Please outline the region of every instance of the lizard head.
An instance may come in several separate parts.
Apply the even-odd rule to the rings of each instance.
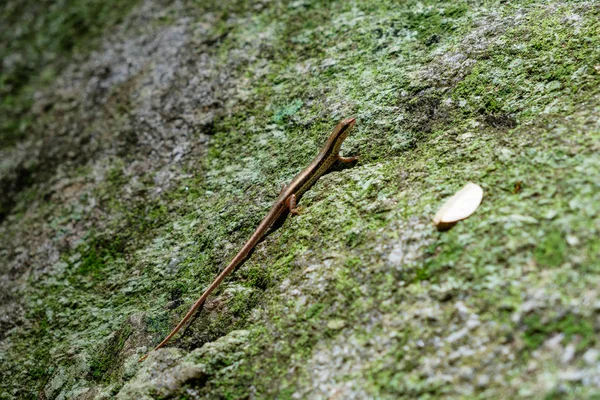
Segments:
[[[331,135],[331,139],[332,139],[341,146],[341,144],[346,138],[351,130],[354,126],[356,122],[356,118],[348,118],[343,120],[336,126]]]

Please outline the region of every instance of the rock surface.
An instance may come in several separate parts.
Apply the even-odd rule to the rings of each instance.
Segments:
[[[600,391],[600,140],[600,6],[594,1],[467,2],[463,1],[277,1],[121,1],[41,2],[8,0],[2,8],[0,92],[0,399],[311,398],[588,398]],[[311,160],[339,119],[355,116],[358,123],[342,149],[345,155],[361,154],[359,164],[327,173],[301,200],[302,212],[272,232],[210,299],[182,335],[140,364],[136,360],[164,337],[251,234],[285,183]],[[438,233],[430,220],[442,201],[469,181],[480,184],[487,195],[477,213],[448,232]]]

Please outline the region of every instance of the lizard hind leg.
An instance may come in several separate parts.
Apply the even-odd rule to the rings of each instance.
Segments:
[[[296,198],[295,194],[291,194],[286,200],[285,203],[288,208],[289,208],[290,213],[294,215],[298,215],[299,214],[299,210],[297,206],[296,208]]]

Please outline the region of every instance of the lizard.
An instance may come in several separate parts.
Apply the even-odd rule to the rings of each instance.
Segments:
[[[322,149],[309,165],[294,177],[288,185],[284,185],[279,195],[270,210],[247,241],[228,265],[214,280],[201,296],[193,305],[178,324],[152,351],[156,350],[162,347],[184,326],[198,308],[204,303],[206,299],[235,268],[241,264],[265,234],[286,211],[296,216],[299,212],[297,203],[302,195],[323,175],[338,161],[344,163],[354,162],[360,158],[358,156],[344,157],[339,154],[342,144],[355,124],[356,118],[347,118],[337,124]],[[140,362],[147,358],[149,354],[140,358]]]

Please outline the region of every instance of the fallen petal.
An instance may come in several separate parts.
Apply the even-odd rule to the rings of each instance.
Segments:
[[[473,214],[480,204],[483,197],[483,190],[479,185],[469,182],[460,190],[447,200],[433,218],[433,222],[440,231],[447,230],[454,226],[457,222],[466,218]]]

